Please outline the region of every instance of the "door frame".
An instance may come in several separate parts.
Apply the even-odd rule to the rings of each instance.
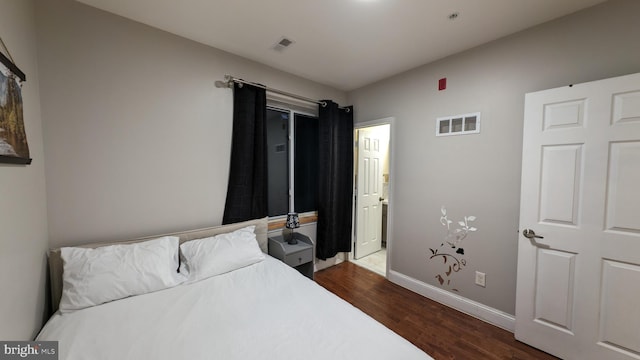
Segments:
[[[355,135],[358,129],[372,127],[380,125],[389,125],[389,176],[388,195],[389,203],[387,209],[387,227],[386,250],[385,278],[388,278],[391,267],[391,257],[393,244],[394,212],[393,210],[395,205],[393,199],[395,185],[395,117],[387,117],[374,120],[354,123],[354,154],[357,150],[356,143],[357,139]],[[357,217],[356,198],[356,179],[354,171],[353,186],[353,211],[352,218],[354,226]],[[348,254],[348,261],[354,261],[355,242],[357,227],[353,226],[352,237],[352,250]],[[358,164],[354,162],[354,169],[357,169]]]

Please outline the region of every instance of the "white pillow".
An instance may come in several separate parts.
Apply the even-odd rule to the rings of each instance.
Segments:
[[[179,237],[167,237],[131,244],[106,246],[93,249],[89,248],[66,247],[61,249],[61,255],[63,262],[63,290],[59,307],[62,312],[84,308],[127,297],[155,291],[175,286],[186,280],[185,276],[177,272],[179,264],[178,259]]]
[[[184,242],[180,247],[183,257],[183,261],[181,267],[181,272],[188,274],[189,282],[193,282],[217,275],[229,272],[261,261],[266,258],[260,249],[254,232],[255,226],[249,226],[229,233],[221,234],[211,237]]]

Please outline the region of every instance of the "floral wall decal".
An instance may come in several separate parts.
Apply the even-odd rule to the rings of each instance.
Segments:
[[[447,233],[444,240],[437,249],[430,248],[431,253],[430,260],[437,259],[442,259],[444,267],[442,272],[438,273],[435,277],[441,286],[450,287],[452,291],[460,291],[452,287],[451,280],[451,276],[455,273],[459,272],[467,263],[464,249],[460,246],[463,240],[466,239],[469,234],[478,230],[469,224],[477,219],[475,216],[465,216],[463,220],[457,222],[457,227],[452,229],[453,221],[448,219],[446,209],[443,205],[441,208],[441,214],[440,223],[447,228]]]

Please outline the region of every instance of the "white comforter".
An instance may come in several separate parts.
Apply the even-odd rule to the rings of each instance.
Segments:
[[[366,359],[431,359],[428,355],[362,312],[274,258],[267,256],[265,261],[191,284],[125,299],[65,314],[55,313],[35,340],[58,340],[60,359],[160,360],[165,359],[211,360],[258,359],[291,360]]]

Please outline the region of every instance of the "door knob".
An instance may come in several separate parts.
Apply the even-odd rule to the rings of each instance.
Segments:
[[[379,197],[379,201],[384,201],[384,198],[383,197]]]
[[[536,235],[534,231],[530,229],[525,229],[523,232],[523,234],[526,238],[531,239],[537,238],[542,239],[545,237],[537,235]]]

